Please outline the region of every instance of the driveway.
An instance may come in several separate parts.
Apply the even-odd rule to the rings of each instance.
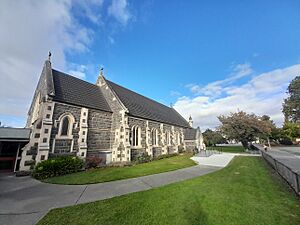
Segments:
[[[16,177],[12,175],[0,176],[0,225],[25,225],[36,224],[50,209],[68,206],[100,200],[135,192],[147,190],[169,184],[193,178],[213,172],[223,167],[200,165],[174,171],[146,176],[142,177],[116,181],[97,184],[85,185],[59,185],[43,183],[29,177]]]

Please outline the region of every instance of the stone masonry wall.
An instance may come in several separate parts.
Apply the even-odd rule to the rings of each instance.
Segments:
[[[97,152],[105,150],[111,150],[111,135],[112,117],[112,113],[89,109],[88,120],[88,134],[87,138],[88,150],[88,155],[91,154],[95,155]]]
[[[131,154],[133,159],[141,154],[146,152],[154,157],[156,157],[162,154],[169,154],[173,153],[178,152],[178,143],[174,141],[176,133],[178,132],[182,138],[183,129],[180,127],[174,126],[167,124],[137,118],[133,117],[128,117],[128,123],[130,130],[134,126],[139,126],[141,129],[141,139],[142,137],[141,144],[142,144],[141,148],[131,147]],[[152,129],[157,129],[159,141],[158,146],[152,146],[151,133]],[[171,143],[167,146],[166,137],[166,132],[170,132]],[[147,141],[145,141],[148,140],[148,144]],[[149,151],[150,148],[150,153]],[[147,126],[148,123],[148,127]],[[148,128],[148,132],[147,129]]]
[[[141,144],[143,149],[147,148],[146,147],[146,120],[136,119],[138,118],[129,117],[128,120],[128,124],[131,132],[132,127],[135,126],[139,126],[141,129]]]
[[[57,154],[62,153],[66,153],[71,151],[72,143],[69,139],[65,139],[61,138],[57,139],[56,138],[56,134],[57,136],[60,124],[59,117],[66,113],[70,113],[74,117],[75,121],[72,128],[73,141],[73,152],[77,152],[79,149],[78,145],[79,129],[80,117],[81,111],[81,107],[74,106],[62,103],[60,103],[56,102],[54,109],[53,116],[53,124],[54,124],[51,131],[50,144],[50,148],[52,152],[53,153]],[[55,141],[55,145],[54,143],[54,139],[56,139]]]

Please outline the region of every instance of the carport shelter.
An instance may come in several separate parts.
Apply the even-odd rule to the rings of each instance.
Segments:
[[[13,172],[18,171],[21,158],[21,149],[29,142],[30,134],[30,129],[22,128],[0,128],[0,172]]]

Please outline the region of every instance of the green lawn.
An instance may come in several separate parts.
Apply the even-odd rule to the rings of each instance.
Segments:
[[[177,224],[188,225],[192,224],[213,225],[252,225],[256,224],[263,225],[293,225],[300,224],[300,203],[294,195],[288,191],[286,187],[279,181],[278,177],[274,176],[268,166],[261,158],[255,157],[236,157],[225,169],[194,179],[189,180],[146,191],[126,195],[96,202],[58,209],[51,210],[38,224],[40,225],[45,224],[49,225],[54,224],[90,225],[99,224],[112,225],[124,224],[132,225],[139,224],[172,225]]]
[[[56,177],[51,178],[44,180],[44,182],[60,184],[87,184],[98,183],[117,180],[137,177],[169,171],[192,166],[197,164],[189,158],[193,155],[187,154],[184,155],[181,155],[163,159],[128,167],[109,167],[97,169],[90,170],[88,171],[75,173],[67,175]]]
[[[243,146],[215,146],[213,147],[207,147],[207,150],[218,150],[222,152],[233,153],[245,153],[245,150]]]

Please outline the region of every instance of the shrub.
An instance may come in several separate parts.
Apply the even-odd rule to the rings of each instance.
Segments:
[[[149,154],[143,153],[142,154],[136,157],[135,162],[139,164],[140,163],[144,163],[152,161],[151,160],[151,156],[147,155]]]
[[[72,173],[77,172],[83,168],[84,164],[83,160],[77,157],[73,156],[62,156],[53,159],[49,159],[38,163],[34,169],[33,174],[33,176],[37,179],[44,179],[56,176],[59,176]]]
[[[90,156],[86,158],[86,168],[88,169],[92,168],[96,168],[100,166],[103,159],[98,156]]]
[[[179,147],[178,145],[178,153],[183,153],[184,152],[184,148],[181,144]]]
[[[286,137],[282,138],[279,142],[281,143],[279,144],[286,145],[293,145],[293,144],[292,140],[288,137]]]
[[[173,153],[171,154],[161,155],[155,158],[155,160],[159,160],[167,158],[173,157],[178,155],[178,153]]]

